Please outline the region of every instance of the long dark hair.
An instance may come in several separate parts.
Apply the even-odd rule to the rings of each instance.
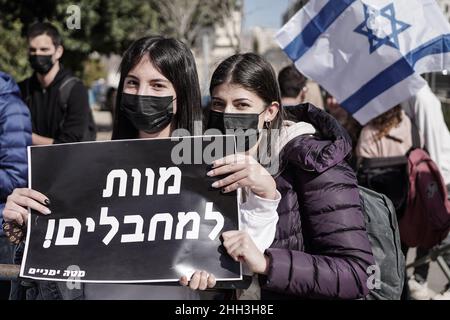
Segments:
[[[276,75],[271,65],[265,59],[258,55],[253,53],[247,53],[243,54],[236,54],[226,59],[217,67],[212,76],[209,90],[211,97],[215,88],[220,85],[226,83],[239,85],[257,95],[269,106],[272,102],[277,102],[280,106],[279,111],[277,115],[270,125],[270,129],[280,129],[281,127],[283,118],[281,104],[281,97]]]
[[[138,137],[138,131],[124,115],[120,107],[124,84],[124,80],[128,74],[141,60],[147,54],[154,67],[172,83],[176,93],[177,113],[174,115],[176,123],[176,129],[180,128],[189,130],[190,134],[194,132],[194,123],[201,120],[201,98],[199,82],[194,58],[192,53],[186,45],[180,41],[172,38],[166,38],[162,36],[149,36],[137,40],[128,48],[123,57],[120,67],[120,80],[117,94],[112,139],[133,139]]]

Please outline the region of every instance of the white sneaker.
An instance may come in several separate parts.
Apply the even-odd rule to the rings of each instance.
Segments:
[[[433,300],[450,300],[450,290],[448,290],[444,292],[435,296],[434,298],[433,296]]]
[[[427,282],[421,283],[420,283],[413,277],[412,277],[408,280],[408,284],[411,298],[415,300],[429,300],[433,297],[437,294],[427,286]]]

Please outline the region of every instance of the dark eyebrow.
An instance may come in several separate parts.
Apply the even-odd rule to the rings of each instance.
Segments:
[[[224,100],[218,97],[213,96],[212,99],[213,100],[215,100],[224,101]]]
[[[252,102],[252,100],[245,98],[241,98],[233,100],[233,102],[247,102],[245,101],[249,102]]]
[[[125,77],[128,78],[132,78],[136,80],[139,80],[138,77],[135,76],[131,74],[129,74]]]
[[[37,49],[43,50],[45,49],[50,50],[50,47],[44,46],[38,47],[34,47],[30,45],[29,48],[29,50],[39,50]]]
[[[170,81],[166,79],[158,78],[157,79],[153,79],[149,81],[152,82],[159,82],[170,83]]]

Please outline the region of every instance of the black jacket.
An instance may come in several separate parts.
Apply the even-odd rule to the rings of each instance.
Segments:
[[[31,77],[19,83],[22,97],[30,109],[33,133],[54,139],[54,143],[66,143],[82,141],[89,124],[89,119],[90,109],[87,90],[79,80],[73,87],[67,101],[67,111],[63,111],[61,105],[58,101],[59,93],[59,89],[63,82],[71,76],[70,72],[62,67],[57,74],[53,82],[46,88],[42,88],[35,74]]]

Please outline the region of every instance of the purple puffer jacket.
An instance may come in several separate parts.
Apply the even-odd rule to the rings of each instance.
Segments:
[[[279,217],[275,239],[271,247],[266,252],[270,259],[269,271],[267,277],[262,279],[262,299],[354,299],[366,297],[368,290],[366,283],[368,276],[366,272],[368,266],[375,264],[366,230],[358,192],[356,176],[346,160],[351,151],[351,141],[347,133],[333,117],[309,104],[299,106],[297,120],[311,123],[322,137],[299,136],[290,141],[283,149],[281,156],[282,170],[276,179],[277,187],[282,196],[278,209]]]

